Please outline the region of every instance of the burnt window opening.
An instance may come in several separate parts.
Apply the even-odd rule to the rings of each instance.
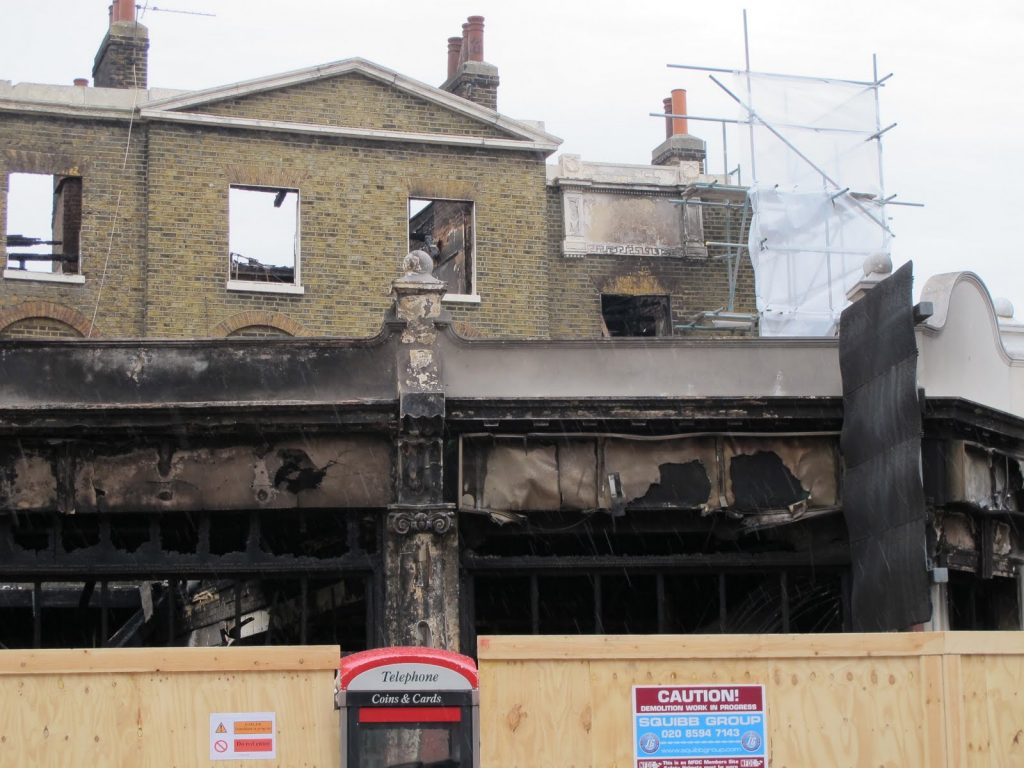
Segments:
[[[464,641],[472,653],[476,636],[487,634],[639,634],[834,633],[844,631],[849,599],[839,571],[800,568],[762,571],[749,569],[653,571],[636,562],[637,568],[587,572],[582,561],[577,572],[543,573],[509,564],[509,570],[466,574],[467,593],[472,596]]]
[[[80,271],[80,238],[82,215],[82,180],[79,176],[30,173],[13,173],[8,176],[5,237],[7,269],[25,272],[41,272],[77,275]]]
[[[258,579],[209,579],[197,574],[185,574],[172,578],[125,581],[7,582],[0,594],[0,647],[15,649],[41,648],[142,647],[175,646],[194,647],[340,644],[348,653],[375,646],[372,599],[372,575],[364,571],[318,577],[290,574]]]
[[[973,573],[950,570],[947,591],[949,618],[949,629],[957,631],[1002,631],[1017,630],[1021,628],[1018,587],[1017,579],[1001,577],[985,579]]]
[[[300,239],[299,216],[299,189],[240,185],[231,185],[229,189],[229,280],[270,285],[299,285],[299,247]]]
[[[417,198],[410,198],[408,204],[409,232],[409,250],[423,250],[432,257],[434,264],[433,277],[447,283],[448,294],[466,296],[475,295],[474,275],[475,271],[475,238],[474,203],[469,201]]]
[[[650,337],[672,335],[669,296],[647,295],[637,296],[606,294],[601,294],[602,319],[606,335],[612,337]]]

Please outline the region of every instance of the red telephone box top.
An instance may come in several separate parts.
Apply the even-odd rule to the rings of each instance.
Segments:
[[[463,655],[439,649],[420,647],[392,647],[359,652],[341,659],[340,670],[340,690],[363,691],[408,690],[465,691],[477,689],[479,685],[477,669],[472,659]]]

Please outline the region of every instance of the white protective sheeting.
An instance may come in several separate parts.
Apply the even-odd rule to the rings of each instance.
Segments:
[[[878,130],[876,102],[873,87],[838,81],[740,73],[735,76],[731,87],[744,104],[743,120],[751,120],[751,134],[744,143],[745,161],[755,180],[749,191],[753,214],[749,235],[761,336],[817,336],[833,334],[848,291],[862,276],[862,265],[870,256],[890,253],[890,240],[883,207],[876,202],[883,193],[877,142],[870,137]]]
[[[863,276],[862,264],[874,253],[888,253],[887,238],[879,225],[865,215],[852,199],[845,195],[832,200],[833,194],[824,192],[784,192],[776,189],[753,187],[748,193],[753,211],[750,230],[749,248],[755,276],[755,292],[762,336],[814,336],[833,335],[842,309],[848,304],[846,294]]]

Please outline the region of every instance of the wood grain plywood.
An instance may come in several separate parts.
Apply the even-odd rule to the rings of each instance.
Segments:
[[[232,649],[134,649],[98,652],[64,651],[0,651],[0,697],[0,768],[88,766],[93,768],[134,766],[188,768],[209,765],[210,715],[215,712],[276,712],[278,757],[273,766],[336,768],[340,751],[338,721],[333,702],[334,670],[339,656],[337,648],[250,649],[238,654]],[[251,766],[253,761],[223,761],[215,764],[229,768]],[[152,672],[154,666],[194,671]],[[118,660],[131,671],[118,671]]]
[[[494,659],[652,659],[689,657],[709,659],[756,658],[805,658],[940,655],[946,651],[946,633],[922,632],[918,633],[867,633],[784,635],[656,635],[532,636],[487,636],[478,639],[478,658],[482,661]],[[1010,633],[980,633],[985,634],[1014,634]]]
[[[481,765],[505,768],[591,768],[592,705],[587,662],[524,662],[513,661],[481,667],[480,683]]]
[[[1007,655],[993,656],[976,656],[961,657],[961,668],[963,720],[963,736],[965,757],[964,766],[994,768],[1024,765],[1024,657]]]
[[[0,679],[0,767],[65,768],[72,765],[91,766],[113,766],[146,765],[144,744],[134,724],[144,708],[141,693],[132,675],[90,674],[91,675],[9,676]]]
[[[723,660],[681,659],[652,662],[590,662],[594,705],[593,748],[595,766],[631,766],[632,731],[631,692],[632,685],[763,684],[766,691],[770,763],[777,768],[801,768],[810,764],[854,768],[867,765],[898,768],[927,765],[924,745],[929,724],[925,716],[925,698],[917,659],[902,657],[895,659],[872,659],[867,665],[836,658],[780,661],[768,659]]]
[[[83,674],[95,672],[187,672],[212,670],[231,671],[306,670],[336,670],[340,662],[340,650],[335,646],[263,646],[265,647],[192,648],[71,649],[23,650],[0,653],[0,675],[49,674]]]
[[[333,674],[324,672],[266,672],[250,673],[226,672],[222,673],[181,673],[145,676],[138,684],[143,695],[149,702],[142,727],[147,745],[147,755],[162,756],[173,766],[209,766],[209,717],[214,712],[276,712],[279,765],[285,766],[336,766],[340,750],[337,712],[333,708]],[[253,761],[223,761],[216,764],[224,768],[246,768],[254,765]]]

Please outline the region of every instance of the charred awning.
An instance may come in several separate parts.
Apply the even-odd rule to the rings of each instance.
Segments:
[[[775,525],[839,508],[837,442],[836,435],[742,435],[708,434],[646,438],[623,435],[589,435],[554,437],[535,435],[476,435],[462,437],[460,508],[507,519],[507,513],[522,514],[544,511],[585,511],[606,510],[615,514],[661,510],[695,511],[703,515],[723,513],[742,518],[749,527]]]

